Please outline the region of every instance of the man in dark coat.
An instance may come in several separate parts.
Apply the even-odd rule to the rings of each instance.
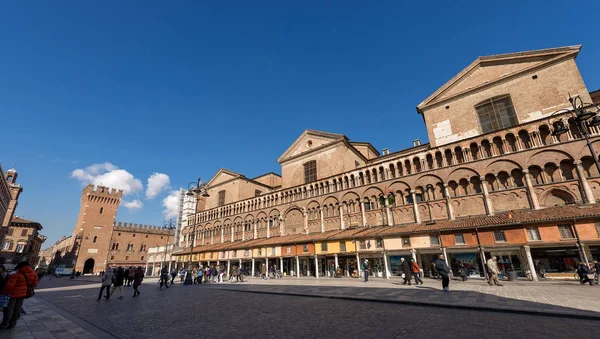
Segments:
[[[411,285],[411,278],[412,274],[411,270],[411,266],[407,260],[404,260],[406,259],[402,257],[401,260],[401,268],[404,276],[404,280],[403,284],[406,285]]]
[[[437,272],[442,278],[442,286],[444,291],[449,292],[450,292],[449,285],[449,276],[450,270],[445,260],[444,259],[444,255],[440,254],[437,259],[435,263],[435,267]]]
[[[120,296],[119,299],[123,299],[123,287],[125,276],[123,267],[119,266],[116,271],[112,290],[110,295],[111,297],[118,288],[120,292]]]

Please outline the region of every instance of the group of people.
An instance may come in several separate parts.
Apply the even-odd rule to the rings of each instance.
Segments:
[[[271,266],[267,269],[266,263],[262,263],[260,270],[260,273],[261,279],[267,279],[267,273],[269,279],[273,279],[277,278],[279,279],[283,278],[283,273],[279,270],[278,269],[276,265]]]
[[[144,272],[142,267],[130,267],[126,269],[120,266],[114,269],[109,266],[107,266],[105,271],[102,276],[102,282],[100,291],[98,295],[97,301],[101,301],[103,292],[106,291],[105,299],[108,300],[113,295],[116,290],[119,290],[120,294],[119,299],[123,299],[124,290],[124,286],[133,286],[134,293],[132,297],[136,297],[140,295],[139,287],[144,279]]]
[[[33,296],[34,290],[38,283],[38,274],[35,272],[27,261],[23,261],[16,265],[13,272],[8,273],[4,265],[0,265],[0,303],[3,308],[3,318],[0,324],[0,329],[9,329],[15,327],[21,313],[24,313],[22,306],[25,299]]]
[[[191,271],[192,284],[215,283],[223,283],[226,275],[226,270],[224,265],[212,265],[204,267],[203,265],[196,265]],[[172,286],[177,276],[180,276],[180,281],[183,285],[186,277],[187,271],[184,267],[180,270],[174,269],[169,273],[167,266],[164,266],[161,270],[159,282],[160,288],[164,287],[168,288]],[[229,278],[229,282],[244,282],[244,277],[247,273],[244,268],[233,264]]]

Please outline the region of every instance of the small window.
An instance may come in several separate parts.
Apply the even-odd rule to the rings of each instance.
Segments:
[[[370,211],[372,209],[372,205],[371,205],[370,201],[366,201],[362,204],[364,205],[364,210],[366,211]]]
[[[366,248],[366,241],[362,240],[359,242],[359,246],[361,250],[365,250]]]
[[[144,256],[141,256],[141,260],[143,261],[144,260]]]
[[[23,253],[23,252],[25,245],[26,244],[19,243],[18,245],[17,243],[16,252],[19,253]]]
[[[304,175],[305,183],[308,183],[313,182],[317,180],[317,171],[316,160],[312,160],[304,164]]]
[[[419,193],[417,193],[415,194],[416,200],[416,202],[419,203],[424,202],[423,194]]]
[[[21,233],[21,236],[27,236],[28,230],[27,229],[23,229]]]
[[[148,235],[146,235],[145,238],[148,238]]]
[[[291,254],[291,246],[287,246],[286,250],[286,254]]]
[[[340,242],[340,252],[346,252],[346,243],[344,242]]]
[[[273,228],[274,226],[274,221],[271,219],[270,218],[268,222],[269,228]]]
[[[403,247],[410,247],[411,243],[410,242],[410,237],[402,237],[402,241]]]
[[[498,230],[494,231],[494,239],[496,243],[505,243],[506,241],[505,232],[502,230]]]
[[[93,239],[93,243],[96,243],[97,239],[97,236],[94,236]]]
[[[383,246],[383,239],[377,239],[376,242],[376,248],[382,248]]]
[[[225,197],[226,191],[224,190],[222,190],[218,192],[218,206],[223,206],[225,203]]]
[[[328,244],[326,243],[321,243],[321,251],[325,252],[328,251]]]
[[[249,250],[245,250],[244,252],[244,256],[247,257],[250,255]]]
[[[575,237],[571,225],[567,224],[562,224],[564,225],[558,225],[558,226],[560,233],[561,239],[574,239]]]
[[[137,234],[133,234],[132,237],[135,237],[136,235]]]
[[[458,245],[465,245],[464,235],[462,234],[455,234],[454,236],[455,240],[455,244]]]
[[[305,252],[305,253],[309,251],[308,245],[303,245],[303,252]]]
[[[103,212],[103,207],[101,207],[100,210],[100,214],[104,213]]]
[[[430,245],[440,245],[439,236],[437,235],[431,235],[429,236],[430,240]]]
[[[530,227],[528,228],[527,229],[527,237],[529,241],[541,241],[541,237],[539,231],[540,230],[536,227]]]
[[[125,260],[129,260],[129,256],[127,256],[126,255]]]
[[[112,259],[110,260],[114,260],[114,256],[109,257]]]
[[[121,233],[119,231],[118,236],[121,236]]]
[[[262,250],[260,247],[258,250],[258,255],[261,256],[262,254]]]

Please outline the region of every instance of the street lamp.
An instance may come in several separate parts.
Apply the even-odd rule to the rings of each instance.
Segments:
[[[166,221],[165,220],[163,229],[168,231],[167,232],[167,242],[164,253],[163,257],[162,266],[161,268],[165,266],[166,257],[168,249],[170,233],[175,230],[176,226],[176,222],[171,219],[171,220]]]
[[[197,228],[198,224],[195,216],[198,212],[198,204],[196,200],[196,204],[194,219],[194,224],[193,231],[191,235],[190,251],[189,256],[188,268],[185,280],[183,285],[189,285],[193,284],[192,275],[192,260],[193,250]],[[200,196],[205,197],[209,197],[207,190],[207,184],[201,181],[201,178],[197,178],[197,182],[192,182],[188,184],[188,189],[186,195],[191,197],[192,196],[196,197],[196,199]]]
[[[584,136],[586,142],[598,171],[600,174],[600,165],[595,151],[589,138],[590,136],[589,131],[590,127],[600,126],[600,116],[597,115],[600,113],[600,108],[598,105],[591,103],[584,103],[582,99],[578,96],[572,97],[569,94],[569,101],[572,105],[572,109],[561,109],[551,114],[548,119],[549,123],[554,115],[562,113],[568,113],[572,116],[567,119],[568,123],[575,125],[579,134]],[[569,128],[562,118],[560,118],[551,123],[553,128],[552,135],[554,136],[558,136],[568,132]],[[589,110],[590,107],[595,107],[596,112]]]

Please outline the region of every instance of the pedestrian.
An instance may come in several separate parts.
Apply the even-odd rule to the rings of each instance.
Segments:
[[[126,268],[124,270],[124,279],[127,280],[129,276],[130,268],[130,267]],[[125,282],[125,286],[129,286],[126,284]]]
[[[219,271],[218,282],[223,283],[224,281],[223,276],[224,278],[225,273],[225,269],[223,265],[221,265]]]
[[[590,286],[593,286],[593,275],[585,262],[581,262],[578,267],[576,271],[580,278],[580,282],[582,285],[588,282]]]
[[[469,281],[468,280],[470,274],[470,270],[464,263],[460,263],[459,270],[463,282]]]
[[[435,263],[435,269],[438,275],[441,276],[442,280],[442,286],[444,291],[449,292],[450,292],[449,285],[449,276],[450,270],[445,260],[444,259],[444,255],[440,254],[437,259]]]
[[[103,291],[106,289],[106,294],[105,298],[107,301],[110,297],[110,288],[113,283],[114,277],[114,273],[112,269],[107,264],[107,268],[102,277],[101,289],[98,296],[97,301],[101,301]]]
[[[413,277],[415,281],[415,285],[423,285],[423,282],[420,277],[420,268],[417,262],[413,259],[411,259],[411,272]]]
[[[198,272],[197,268],[193,268],[192,271],[192,280],[193,284],[196,284],[197,276],[198,276]]]
[[[171,272],[171,280],[170,285],[173,285],[175,277],[177,276],[177,272],[176,269],[173,269]],[[166,269],[166,266],[165,267]]]
[[[133,297],[138,297],[141,293],[139,290],[139,286],[140,286],[142,282],[144,277],[144,273],[141,267],[138,267],[136,271],[134,273],[133,287],[134,291]]]
[[[364,262],[363,261],[362,269],[364,277],[364,281],[365,283],[369,281],[368,280],[370,272],[370,267],[369,262],[366,258]]]
[[[487,269],[489,274],[489,278],[488,283],[491,286],[503,286],[499,283],[498,276],[499,272],[500,272],[496,262],[497,258],[496,256],[492,256],[487,262]]]
[[[119,266],[117,269],[115,274],[113,288],[110,294],[110,297],[118,288],[120,292],[120,294],[119,299],[123,299],[123,289],[125,274],[124,276],[124,271],[123,267]]]
[[[133,282],[136,271],[136,268],[133,266],[131,266],[129,272],[127,279],[127,286],[131,286]]]
[[[403,283],[405,285],[411,285],[411,277],[412,275],[411,266],[408,261],[407,262],[403,256],[401,259],[401,268],[403,273],[402,274],[404,280]]]
[[[199,265],[197,268],[197,272],[196,283],[198,284],[202,284],[203,277],[204,271],[202,265]]]
[[[165,288],[169,288],[169,274],[167,266],[164,266],[161,270],[160,274],[159,283],[159,289],[160,289],[164,286]],[[134,278],[135,276],[135,271],[134,273]],[[172,279],[171,281],[171,286],[172,284]]]
[[[218,282],[218,277],[217,279],[218,273],[217,269],[215,265],[212,265],[210,273],[211,273],[211,278],[214,283]]]
[[[266,279],[267,269],[265,263],[262,263],[260,271],[261,273],[261,279]]]
[[[22,306],[25,299],[33,296],[34,290],[38,283],[38,276],[27,261],[23,261],[15,266],[15,272],[8,277],[0,294],[10,296],[7,306],[3,310],[3,318],[0,324],[0,329],[14,328],[20,317],[22,310]]]
[[[183,284],[185,277],[186,271],[183,267],[179,273],[180,281],[181,284]]]

